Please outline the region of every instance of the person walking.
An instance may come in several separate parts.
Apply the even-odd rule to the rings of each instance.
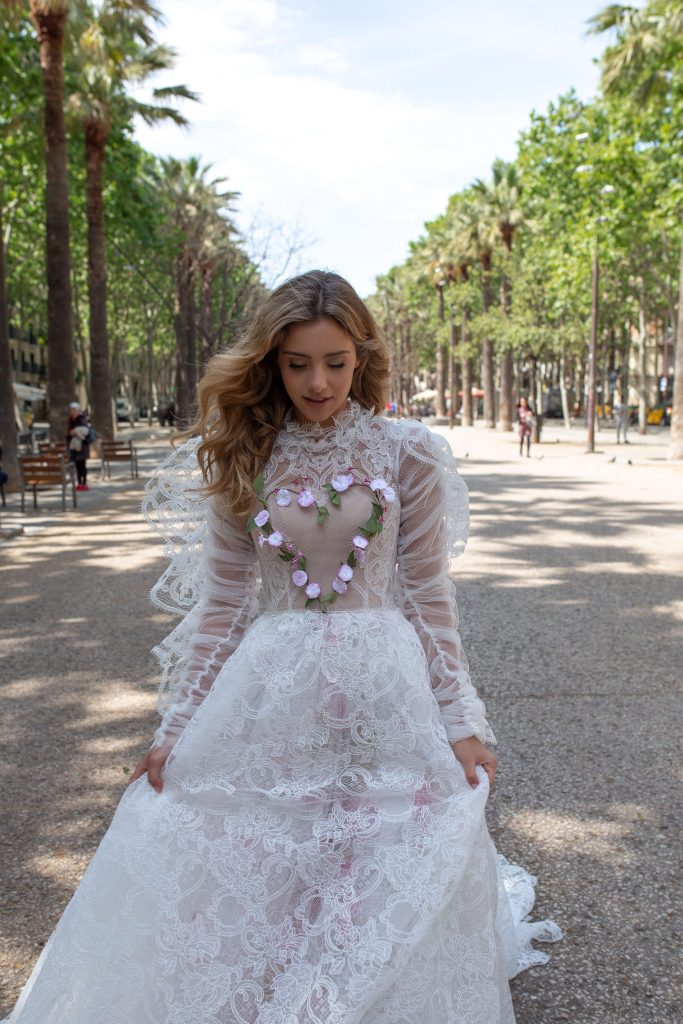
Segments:
[[[86,491],[90,489],[87,483],[87,461],[89,453],[91,428],[87,418],[78,402],[74,401],[69,404],[69,417],[66,430],[66,445],[69,455],[69,460],[74,463],[77,475],[77,491]]]
[[[620,444],[623,435],[623,444],[630,444],[627,438],[628,420],[629,413],[627,405],[620,396],[615,402],[613,408],[613,414],[616,426],[616,434],[617,444]]]
[[[346,280],[328,271],[312,271],[285,282],[264,300],[232,349],[211,358],[199,387],[199,417],[191,437],[166,458],[147,487],[142,509],[150,525],[167,539],[171,562],[152,594],[159,607],[184,612],[183,621],[158,648],[164,667],[160,704],[163,716],[151,747],[139,760],[110,827],[14,1010],[10,1024],[369,1024],[445,1024],[450,1021],[514,1024],[508,977],[546,956],[531,948],[528,937],[560,938],[557,926],[527,922],[533,879],[521,868],[498,860],[485,823],[485,805],[496,771],[493,734],[468,673],[448,564],[465,549],[468,519],[467,492],[446,439],[416,422],[382,416],[390,380],[389,350],[369,309]]]
[[[520,444],[519,453],[522,457],[524,444],[526,441],[526,455],[530,458],[530,447],[534,421],[534,416],[533,411],[526,397],[521,397],[516,408],[516,419],[518,426],[518,433]]]

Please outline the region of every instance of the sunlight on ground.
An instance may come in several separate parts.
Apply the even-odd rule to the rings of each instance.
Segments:
[[[635,864],[636,854],[623,843],[632,836],[634,827],[652,817],[651,810],[635,805],[611,805],[620,821],[587,819],[543,810],[525,810],[512,815],[506,823],[506,827],[521,834],[550,855],[577,853],[610,863],[617,854],[622,865]]]

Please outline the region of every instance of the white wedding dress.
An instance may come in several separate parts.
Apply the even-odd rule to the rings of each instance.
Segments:
[[[514,1019],[507,978],[547,957],[531,947],[530,938],[558,939],[560,930],[550,922],[529,923],[534,878],[497,857],[484,820],[489,783],[480,769],[478,787],[469,786],[448,742],[472,735],[492,742],[484,708],[469,680],[446,562],[465,548],[468,496],[446,441],[417,423],[378,418],[351,400],[329,428],[300,425],[288,416],[266,467],[256,523],[247,534],[197,489],[201,482],[192,441],[168,456],[146,488],[144,515],[166,539],[172,562],[152,593],[157,605],[185,615],[178,627],[156,650],[163,664],[162,723],[155,742],[172,746],[158,795],[143,776],[126,790],[107,833],[9,1017],[10,1024],[510,1024]]]

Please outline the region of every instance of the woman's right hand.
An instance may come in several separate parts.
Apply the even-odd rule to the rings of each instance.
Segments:
[[[170,747],[163,747],[153,746],[139,761],[130,779],[129,784],[135,781],[147,772],[149,784],[154,788],[157,793],[161,793],[163,788],[163,783],[161,775],[161,771],[166,762],[170,752]]]

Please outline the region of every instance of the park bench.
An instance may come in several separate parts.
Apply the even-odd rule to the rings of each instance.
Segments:
[[[129,462],[131,479],[138,478],[138,461],[137,450],[131,441],[120,441],[101,439],[100,444],[102,464],[102,477],[111,477],[111,462]]]
[[[77,504],[73,465],[65,460],[64,452],[46,452],[36,455],[19,455],[19,464],[21,475],[21,511],[25,512],[25,496],[27,488],[33,490],[33,508],[37,509],[37,491],[60,487],[62,491],[62,510],[66,512],[66,501],[67,487],[71,487],[73,508]]]

